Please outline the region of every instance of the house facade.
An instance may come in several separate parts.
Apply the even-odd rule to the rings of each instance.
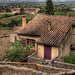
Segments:
[[[17,36],[20,38],[23,38],[24,39],[24,43],[26,47],[28,44],[32,44],[33,46],[33,47],[37,53],[37,57],[39,57],[43,59],[49,59],[49,60],[53,59],[58,56],[59,59],[64,56],[69,56],[71,51],[71,46],[74,45],[75,47],[75,18],[73,17],[68,16],[70,15],[66,16],[57,16],[37,14],[30,22],[26,24],[26,17],[23,17],[22,19],[22,23],[23,25],[21,29],[17,32]],[[74,46],[73,49],[74,50],[75,50]]]

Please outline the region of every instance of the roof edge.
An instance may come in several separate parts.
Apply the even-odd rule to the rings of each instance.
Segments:
[[[17,33],[18,35],[27,36],[36,37],[40,37],[40,35],[35,35],[23,34]]]
[[[58,47],[60,46],[52,45],[45,44],[41,43],[37,43],[36,41],[37,44],[44,45],[52,47]]]

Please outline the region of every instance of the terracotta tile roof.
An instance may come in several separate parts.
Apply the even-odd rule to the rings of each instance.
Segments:
[[[15,32],[12,30],[0,30],[0,36],[3,35],[13,34]]]
[[[22,26],[14,26],[13,30],[16,32],[22,28]]]
[[[26,27],[22,29],[17,33],[27,35],[37,35],[35,36],[40,35],[39,40],[38,39],[37,43],[49,45],[55,46],[59,46],[61,41],[63,40],[68,32],[72,25],[73,24],[75,23],[75,18],[74,17],[62,16],[54,16],[50,15],[52,16],[46,15],[38,14],[25,26]],[[51,29],[49,32],[47,28],[48,22],[51,22]]]
[[[37,8],[24,8],[24,12],[28,11],[29,13],[29,11],[32,12],[37,11],[35,10],[39,11],[41,9]],[[12,11],[20,11],[21,8],[13,8]]]

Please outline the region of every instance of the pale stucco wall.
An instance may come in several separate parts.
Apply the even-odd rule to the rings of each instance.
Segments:
[[[53,59],[58,56],[58,47],[52,47],[51,55],[52,53],[51,58],[52,59]]]
[[[36,42],[39,38],[40,37],[36,37],[26,36],[22,36],[18,35],[19,38],[31,39],[35,40]]]
[[[15,39],[16,35],[14,34],[10,34],[10,42],[14,43],[15,41]]]
[[[19,40],[19,38],[17,34],[10,34],[10,42],[13,43],[17,40],[15,39]]]
[[[43,58],[44,58],[44,45],[38,45],[38,57]],[[53,59],[58,56],[58,47],[52,47],[51,52],[51,59]]]
[[[38,57],[43,58],[44,58],[44,45],[38,45]]]

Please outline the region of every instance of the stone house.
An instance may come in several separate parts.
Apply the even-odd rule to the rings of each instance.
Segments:
[[[33,14],[33,15],[37,14],[40,9],[38,8],[24,8],[24,12],[29,14]],[[21,8],[13,8],[12,11],[12,13],[19,13]]]
[[[59,59],[64,56],[69,56],[71,51],[71,47],[74,51],[75,49],[75,18],[70,16],[71,15],[63,16],[57,16],[49,15],[37,14],[30,22],[26,24],[26,17],[23,16],[22,21],[23,26],[22,27],[17,33],[17,34],[19,38],[23,38],[24,39],[24,43],[26,47],[28,43],[29,44],[33,44],[33,47],[37,53],[37,57],[44,59],[49,59],[49,60],[53,59],[58,56]]]

